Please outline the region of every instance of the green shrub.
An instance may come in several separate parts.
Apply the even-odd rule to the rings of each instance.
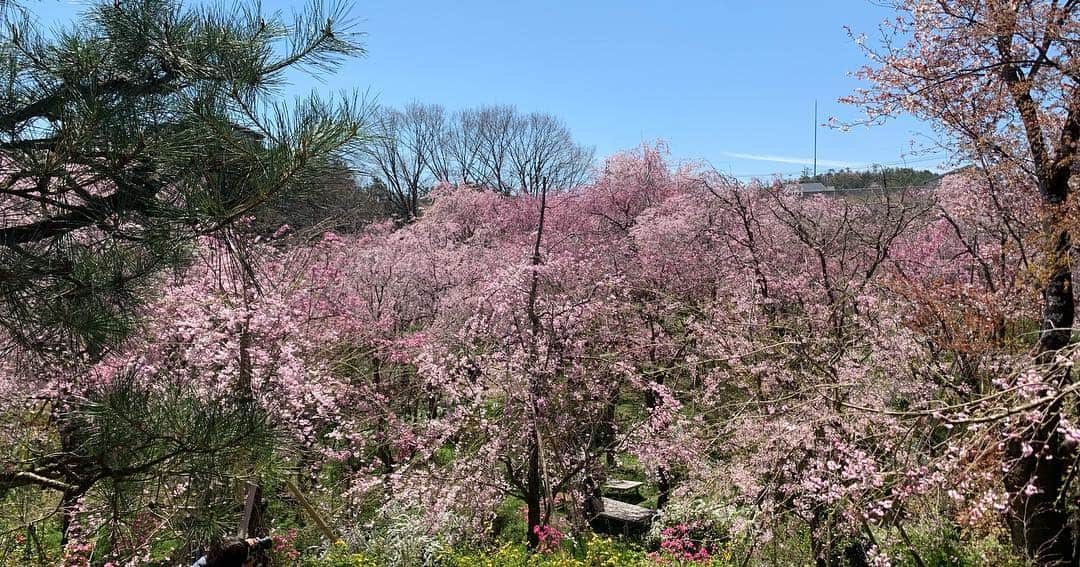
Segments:
[[[548,554],[530,553],[524,544],[506,543],[495,549],[483,551],[472,551],[452,550],[441,556],[439,564],[444,567],[649,567],[661,565],[667,566],[728,567],[733,564],[729,552],[713,559],[707,563],[680,563],[662,555],[651,554],[636,546],[603,537],[587,536],[574,544],[566,543],[561,551]]]
[[[491,535],[497,540],[517,544],[525,541],[527,534],[527,524],[521,510],[524,506],[524,501],[515,497],[509,497],[497,509],[491,525]]]
[[[1030,565],[1019,557],[1011,547],[992,535],[965,538],[955,526],[948,522],[940,522],[933,525],[906,526],[906,531],[910,541],[910,546],[892,533],[887,534],[888,545],[883,544],[894,567],[919,567],[915,557],[916,552],[926,567],[1023,567]]]
[[[351,552],[344,542],[339,541],[332,546],[323,556],[316,558],[307,558],[302,563],[303,567],[382,567],[381,563],[368,556],[358,553]]]

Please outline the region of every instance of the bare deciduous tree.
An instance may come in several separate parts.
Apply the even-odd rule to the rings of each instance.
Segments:
[[[570,189],[585,181],[593,160],[593,149],[576,144],[565,125],[558,119],[549,114],[533,113],[517,118],[509,151],[509,166],[519,191],[534,195],[549,189]]]
[[[384,108],[379,111],[376,123],[376,139],[364,151],[365,166],[371,176],[385,184],[388,199],[395,215],[407,221],[418,217],[420,200],[424,197],[434,183],[432,153],[439,142],[439,137],[444,128],[444,112],[441,106],[411,103],[402,110]]]
[[[395,215],[406,221],[417,218],[421,201],[437,182],[485,187],[507,194],[539,194],[541,190],[558,191],[572,189],[586,180],[593,163],[594,149],[577,144],[563,122],[550,114],[540,113],[521,114],[512,106],[488,106],[456,112],[448,118],[444,108],[438,105],[411,103],[402,110],[387,108],[382,110],[377,121],[377,139],[365,152],[365,166],[370,176],[383,184]]]
[[[466,185],[479,185],[482,181],[483,177],[480,159],[481,145],[481,138],[478,133],[480,123],[478,110],[466,110],[455,113],[449,122],[440,149],[447,156],[447,160],[453,168],[443,181],[459,181]]]
[[[507,194],[512,193],[513,181],[508,165],[510,152],[519,124],[515,108],[511,106],[491,106],[481,108],[475,111],[476,130],[480,151],[478,155],[482,173],[481,179],[484,185]]]

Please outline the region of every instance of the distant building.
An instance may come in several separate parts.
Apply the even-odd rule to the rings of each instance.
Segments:
[[[880,184],[876,182],[867,187],[851,188],[841,188],[825,185],[820,182],[787,183],[786,188],[802,196],[824,195],[829,196],[858,196],[879,193],[886,189],[890,193],[895,191],[921,188],[935,190],[940,178],[921,186],[907,187],[891,187],[885,188]]]
[[[808,182],[806,183],[800,183],[794,184],[793,189],[802,195],[810,195],[822,193],[833,193],[838,190],[832,186],[827,186],[819,182]]]

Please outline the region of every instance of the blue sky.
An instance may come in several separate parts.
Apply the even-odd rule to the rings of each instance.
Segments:
[[[290,90],[366,89],[383,104],[398,105],[414,100],[441,104],[451,109],[494,103],[513,104],[523,111],[545,111],[563,118],[580,142],[595,146],[601,156],[659,138],[668,141],[675,160],[702,160],[740,177],[798,173],[812,156],[812,107],[817,99],[820,123],[832,115],[842,120],[858,117],[858,110],[836,102],[858,84],[847,74],[863,64],[863,56],[843,30],[844,24],[870,35],[890,12],[865,0],[802,1],[692,0],[615,1],[370,0],[357,3],[352,11],[365,35],[368,56],[351,62],[321,84],[300,76]],[[942,157],[910,154],[912,147],[929,129],[912,119],[903,119],[882,127],[844,132],[823,127],[818,130],[819,171],[846,165],[858,167],[875,163],[935,169]],[[78,0],[28,0],[44,22],[64,21],[81,9]],[[264,10],[290,12],[300,1],[264,0]]]

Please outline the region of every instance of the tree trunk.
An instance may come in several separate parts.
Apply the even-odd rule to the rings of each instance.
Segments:
[[[657,509],[664,509],[670,500],[671,493],[673,488],[671,474],[667,468],[662,466],[658,469],[657,474],[658,481],[657,484],[658,489],[657,504]]]
[[[529,458],[526,485],[525,497],[527,509],[527,528],[528,546],[530,550],[537,550],[540,542],[538,531],[541,524],[542,490],[541,483],[539,446],[537,442],[535,433],[532,433],[529,445]]]
[[[61,495],[60,508],[60,521],[61,525],[60,542],[61,548],[71,541],[71,530],[77,519],[76,514],[79,499],[84,495],[89,486],[78,470],[73,470],[68,467],[64,467],[66,473],[63,480],[73,486],[74,490],[64,490]],[[54,418],[57,425],[57,435],[62,453],[66,455],[77,455],[81,441],[75,427],[69,422],[54,414]]]
[[[657,504],[657,508],[664,508],[669,501],[673,485],[671,472],[665,463],[661,463],[656,469],[658,491]],[[646,408],[650,411],[654,410],[659,406],[660,401],[652,388],[646,391]],[[664,375],[660,373],[655,380],[655,384],[662,386],[665,382]]]
[[[543,490],[541,472],[541,451],[539,429],[540,406],[539,401],[542,396],[543,388],[539,376],[530,373],[529,384],[531,399],[531,425],[529,429],[529,457],[525,495],[527,507],[528,546],[530,550],[538,549],[540,542],[538,530],[541,524],[541,510]],[[530,323],[528,368],[535,369],[538,358],[538,344],[543,331],[541,320],[536,307],[539,294],[539,273],[535,269],[532,274],[526,312]],[[540,196],[539,215],[531,262],[534,267],[542,265],[541,246],[545,225],[546,203],[546,185]]]
[[[75,511],[78,501],[79,495],[69,492],[64,492],[61,497],[61,501],[60,505],[61,515],[60,546],[63,547],[70,541],[70,531],[72,526],[75,521]]]
[[[1054,210],[1047,221],[1047,235],[1049,239],[1047,263],[1050,273],[1042,293],[1043,299],[1043,319],[1041,325],[1038,349],[1042,363],[1052,363],[1053,353],[1070,344],[1075,309],[1071,278],[1071,260],[1070,256],[1071,238],[1068,229],[1064,227],[1062,205],[1054,205]]]
[[[1052,407],[1045,413],[1047,417],[1008,442],[1005,449],[1007,471],[1003,482],[1009,494],[1011,507],[1008,522],[1014,545],[1023,550],[1041,566],[1078,566],[1069,514],[1065,506],[1066,475],[1074,452],[1064,446],[1061,434],[1057,430],[1062,407]],[[1047,381],[1063,386],[1070,382],[1071,370],[1055,362],[1056,352],[1070,344],[1075,308],[1071,283],[1070,236],[1062,221],[1063,207],[1062,203],[1053,203],[1044,225],[1047,236],[1047,266],[1049,273],[1043,287],[1043,314],[1038,345],[1038,362],[1047,366]]]
[[[811,550],[814,557],[815,567],[868,567],[869,563],[866,556],[866,547],[857,536],[847,537],[839,537],[840,532],[836,526],[837,522],[835,517],[818,511],[814,513],[813,518],[809,521]]]
[[[1057,408],[1050,411],[1050,417],[1038,426],[1034,434],[1012,439],[1006,447],[1011,467],[1006,474],[1005,483],[1010,495],[1011,513],[1008,517],[1012,541],[1040,565],[1055,566],[1077,566],[1077,561],[1074,553],[1070,517],[1059,498],[1065,487],[1064,479],[1072,456],[1064,453],[1061,436],[1056,430],[1058,423]],[[1022,455],[1025,441],[1033,451],[1027,456]]]

